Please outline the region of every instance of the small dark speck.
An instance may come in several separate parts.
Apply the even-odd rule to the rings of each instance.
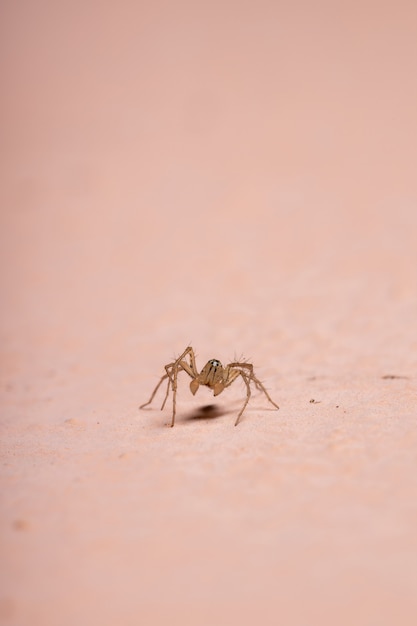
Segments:
[[[308,402],[316,404],[321,402],[322,401],[318,401],[313,398]]]
[[[336,405],[336,408],[339,408],[339,405]]]
[[[408,379],[408,377],[407,376],[403,376],[397,375],[388,374],[381,377],[383,380],[387,380],[404,379]]]

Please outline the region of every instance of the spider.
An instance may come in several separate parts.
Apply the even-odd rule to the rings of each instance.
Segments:
[[[191,377],[190,390],[194,396],[200,385],[204,385],[213,390],[214,397],[218,395],[226,388],[230,386],[240,375],[243,379],[247,392],[247,397],[236,419],[235,426],[238,424],[251,396],[251,390],[250,383],[253,382],[258,390],[263,391],[270,403],[279,409],[278,405],[272,400],[265,388],[254,373],[252,364],[244,362],[233,362],[223,367],[220,361],[213,359],[209,360],[199,374],[197,370],[193,348],[189,346],[184,351],[173,363],[165,365],[165,373],[156,386],[148,402],[141,404],[140,409],[150,405],[164,380],[168,379],[167,392],[160,410],[164,409],[171,387],[173,392],[173,409],[171,427],[174,427],[176,412],[176,398],[178,373],[184,371]]]

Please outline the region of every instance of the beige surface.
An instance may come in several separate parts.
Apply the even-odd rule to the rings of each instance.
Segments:
[[[417,458],[416,404],[417,354],[417,9],[414,1],[360,2],[43,2],[2,3],[2,65],[3,81],[1,216],[2,291],[1,548],[0,622],[12,626],[202,625],[223,624],[406,626],[417,624]],[[214,412],[200,410],[214,399],[204,388],[193,398],[184,379],[180,385],[177,427],[169,429],[170,410],[158,411],[163,393],[150,410],[138,412],[170,359],[192,342],[201,368],[213,356],[225,362],[242,355],[251,359],[281,410],[275,413],[261,396],[255,396],[237,429],[232,426],[245,390],[239,382],[218,398]]]

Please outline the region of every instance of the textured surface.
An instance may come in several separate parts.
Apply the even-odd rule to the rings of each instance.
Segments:
[[[417,14],[415,2],[296,2],[283,8],[272,2],[44,2],[3,2],[2,67],[3,81],[1,217],[2,292],[1,549],[0,622],[12,626],[252,624],[390,626],[413,626],[417,620],[417,123]],[[238,428],[232,427],[246,389],[239,382],[215,400],[205,388],[192,398],[185,375],[179,389],[177,427],[169,429],[170,405],[161,414],[162,391],[151,410],[140,411],[164,368],[191,342],[201,368],[210,357],[226,362],[243,355],[251,360],[281,410],[274,412],[262,396],[254,396]]]

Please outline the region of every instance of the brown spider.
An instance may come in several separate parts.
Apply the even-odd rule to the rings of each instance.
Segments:
[[[184,371],[193,379],[190,384],[190,389],[194,396],[200,385],[204,385],[213,390],[214,397],[218,395],[226,388],[230,386],[237,378],[238,376],[242,377],[246,385],[247,395],[245,402],[236,419],[235,426],[239,423],[241,417],[249,401],[251,394],[250,382],[254,382],[257,389],[264,392],[269,402],[279,409],[278,405],[272,400],[265,388],[253,372],[253,365],[245,362],[233,362],[223,368],[219,360],[213,359],[209,360],[199,374],[196,365],[194,352],[192,347],[187,347],[183,353],[172,363],[165,365],[166,374],[163,375],[154,390],[148,402],[145,403],[138,408],[142,409],[151,403],[163,381],[168,379],[167,391],[161,409],[165,406],[171,386],[173,393],[173,411],[171,425],[172,428],[175,422],[176,408],[177,380],[179,371]],[[189,356],[189,362],[185,359]]]

